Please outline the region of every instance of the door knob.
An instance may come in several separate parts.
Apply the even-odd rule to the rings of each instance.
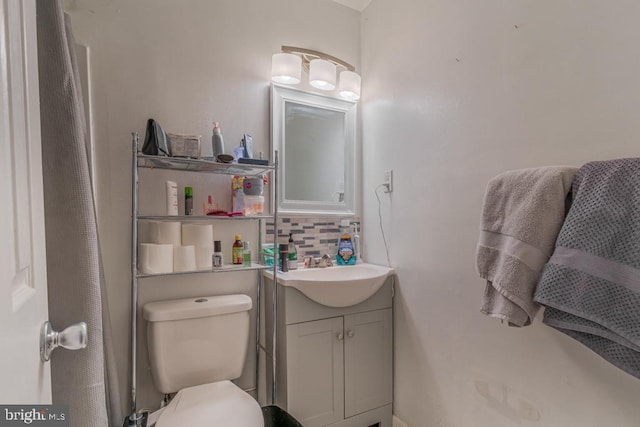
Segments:
[[[347,333],[347,335],[350,339],[351,338],[354,336],[354,332],[353,330],[349,330]]]
[[[71,350],[78,350],[87,347],[87,325],[84,321],[71,325],[60,332],[54,331],[50,322],[46,321],[42,328],[40,339],[40,354],[42,363],[50,360],[51,354],[56,348],[61,347]]]
[[[338,340],[342,341],[344,338],[344,337],[343,333],[338,333],[337,336]]]

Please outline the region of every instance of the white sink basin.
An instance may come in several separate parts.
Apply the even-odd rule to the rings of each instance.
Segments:
[[[394,270],[391,268],[370,264],[363,263],[351,266],[337,266],[325,268],[299,269],[277,274],[277,282],[281,285],[295,288],[312,300],[323,305],[333,307],[347,307],[363,302],[377,292],[385,282],[387,277],[393,274]],[[268,277],[272,277],[272,271],[264,272]]]

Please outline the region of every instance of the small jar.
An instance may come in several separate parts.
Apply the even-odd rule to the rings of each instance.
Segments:
[[[245,216],[249,216],[262,215],[264,212],[264,196],[254,196],[244,195],[244,210]]]
[[[221,241],[220,240],[216,240],[215,242],[214,240],[214,251],[212,256],[212,260],[213,268],[223,268],[224,266],[224,257],[223,257]]]

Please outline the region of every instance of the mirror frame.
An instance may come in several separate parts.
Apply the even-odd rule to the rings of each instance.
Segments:
[[[278,185],[278,212],[286,214],[328,216],[332,215],[351,216],[356,215],[356,179],[357,175],[356,152],[356,142],[357,102],[348,101],[318,94],[299,90],[284,86],[272,84],[271,89],[271,145],[273,158],[275,158],[275,150],[278,150],[279,156]],[[286,199],[284,191],[285,187],[284,177],[286,169],[285,154],[286,147],[284,134],[285,120],[286,102],[291,102],[324,109],[343,112],[345,121],[345,167],[344,202],[311,201]]]

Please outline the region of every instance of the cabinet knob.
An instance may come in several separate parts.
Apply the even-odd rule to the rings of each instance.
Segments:
[[[347,333],[347,336],[350,338],[354,336],[354,332],[353,330],[349,330]]]
[[[342,341],[344,338],[344,337],[343,333],[338,333],[337,336],[338,340]]]

